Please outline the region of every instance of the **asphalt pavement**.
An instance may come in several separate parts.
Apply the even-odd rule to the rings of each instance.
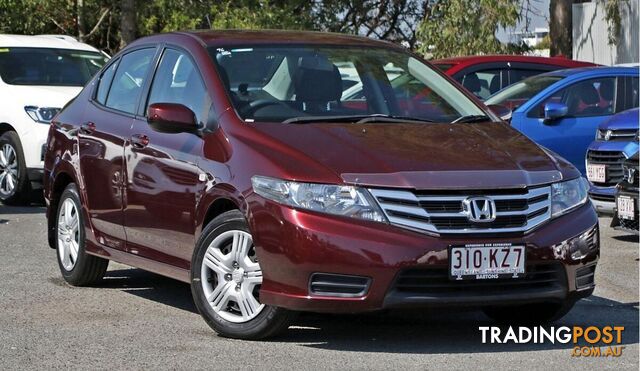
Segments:
[[[578,303],[572,311],[554,326],[625,326],[622,338],[623,352],[620,357],[594,358],[572,357],[572,344],[482,344],[479,326],[494,325],[481,312],[473,310],[437,310],[358,315],[302,314],[284,335],[270,341],[256,342],[225,339],[217,336],[198,315],[187,284],[111,262],[105,281],[95,287],[75,288],[65,284],[59,273],[55,253],[47,244],[44,211],[42,207],[9,207],[0,205],[0,369],[222,369],[438,369],[472,370],[483,369],[623,369],[638,370],[639,292],[638,238],[608,228],[611,219],[601,217],[602,251],[596,275],[597,287],[593,296]]]

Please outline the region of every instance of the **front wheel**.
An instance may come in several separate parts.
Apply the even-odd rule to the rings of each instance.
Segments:
[[[513,324],[542,324],[552,322],[561,318],[571,310],[576,301],[569,300],[567,301],[558,303],[552,302],[533,303],[529,304],[513,306],[491,306],[483,308],[483,312],[490,318],[500,323]]]
[[[197,308],[209,326],[222,336],[243,339],[261,339],[273,336],[287,329],[294,312],[260,303],[259,293],[262,281],[262,272],[247,224],[242,214],[235,210],[220,215],[206,226],[194,252],[191,271],[191,285],[193,298]]]
[[[31,190],[27,175],[26,167],[21,143],[18,134],[12,131],[9,131],[0,136],[0,200],[7,205],[23,205],[28,204]]]

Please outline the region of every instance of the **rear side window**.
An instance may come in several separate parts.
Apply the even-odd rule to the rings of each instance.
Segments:
[[[198,71],[191,59],[185,53],[171,49],[166,49],[163,55],[153,81],[149,98],[148,104],[159,103],[175,103],[184,105],[194,112],[199,122],[202,123],[209,109],[210,101]]]
[[[546,71],[541,70],[529,69],[512,69],[509,71],[510,75],[510,84],[513,84],[525,79],[542,73]]]
[[[118,65],[118,61],[116,61],[105,70],[100,78],[98,87],[96,95],[96,101],[102,104],[106,104],[107,95],[110,87]]]
[[[105,105],[110,108],[129,113],[135,113],[137,103],[144,84],[148,74],[149,67],[154,55],[155,49],[149,48],[134,51],[123,56],[118,66],[108,93]]]
[[[605,116],[615,114],[616,88],[616,77],[605,77],[581,81],[560,90],[555,93],[531,111],[530,117],[536,117],[540,118],[544,117],[544,105],[549,102],[553,102],[564,103],[568,108],[567,116],[577,117]]]

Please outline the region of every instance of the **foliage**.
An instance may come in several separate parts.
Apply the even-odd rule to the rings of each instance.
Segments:
[[[446,1],[436,1],[428,10],[425,18],[419,27],[418,36],[421,43],[419,50],[425,54],[437,58],[485,53],[503,53],[509,49],[498,41],[495,35],[498,28],[515,26],[520,16],[520,0],[448,0]]]
[[[605,19],[608,24],[608,43],[611,45],[616,45],[618,41],[620,35],[621,29],[621,7],[622,3],[628,3],[628,0],[600,0],[604,1],[605,11]]]

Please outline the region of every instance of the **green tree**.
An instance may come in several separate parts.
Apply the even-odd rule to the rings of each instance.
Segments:
[[[418,28],[419,51],[434,58],[493,53],[504,53],[512,50],[514,46],[504,46],[495,36],[497,29],[515,26],[520,16],[521,0],[439,0],[431,2],[426,12],[426,16]]]

